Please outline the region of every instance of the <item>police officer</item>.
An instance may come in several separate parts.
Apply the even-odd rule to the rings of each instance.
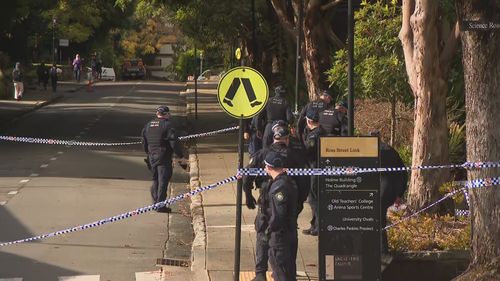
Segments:
[[[331,136],[347,136],[348,134],[347,106],[347,102],[343,101],[334,108],[329,107],[320,112],[319,123],[323,129],[326,135]]]
[[[169,108],[166,106],[159,106],[156,111],[156,118],[146,124],[142,131],[142,140],[144,151],[146,152],[151,170],[153,174],[153,183],[151,187],[151,194],[154,204],[166,200],[167,189],[169,182],[172,176],[172,156],[174,152],[178,158],[183,158],[183,153],[182,148],[179,142],[174,128],[170,118]],[[170,208],[163,206],[156,211],[168,213],[171,212]]]
[[[269,224],[266,230],[266,236],[269,240],[269,260],[273,271],[272,275],[275,281],[296,281],[296,260],[298,239],[297,236],[297,209],[298,191],[294,180],[286,174],[284,167],[286,167],[286,160],[280,153],[270,152],[265,159],[266,171],[271,178],[268,195],[269,205],[266,212],[269,219]]]
[[[289,124],[293,123],[293,115],[290,106],[284,96],[286,92],[284,87],[280,85],[280,86],[275,87],[274,92],[275,93],[274,97],[270,98],[267,104],[265,109],[259,115],[260,122],[261,126],[265,126],[264,128],[260,128],[261,133],[263,130],[262,142],[264,148],[268,146],[273,142],[272,127],[273,123],[278,120],[282,120]]]
[[[332,103],[333,99],[331,95],[326,91],[320,91],[319,100],[312,101],[305,105],[302,109],[299,115],[297,125],[297,133],[299,137],[301,137],[308,133],[304,131],[307,129],[306,116],[309,109],[316,109],[320,114],[324,110],[328,108],[332,107]],[[301,140],[303,143],[304,141],[302,138]]]
[[[306,150],[308,166],[310,168],[318,168],[318,145],[320,136],[324,135],[324,131],[319,124],[319,113],[317,109],[310,107],[306,114],[307,129],[304,138],[304,145]],[[319,186],[318,177],[314,176],[310,176],[311,183],[309,195],[309,201],[312,211],[311,228],[303,230],[303,234],[317,236],[319,231],[318,210],[318,192]]]
[[[268,218],[265,211],[268,202],[267,198],[269,177],[257,177],[247,176],[243,178],[243,185],[246,196],[246,206],[251,209],[255,208],[255,200],[252,195],[251,191],[254,180],[260,191],[260,195],[258,201],[259,209],[255,220],[256,240],[256,265],[255,269],[256,275],[255,281],[266,280],[265,274],[267,270],[269,245],[265,237],[265,231],[268,225]],[[290,133],[284,121],[279,120],[274,123],[272,129],[274,142],[266,148],[259,151],[246,168],[265,168],[264,162],[266,157],[269,153],[278,153],[286,159],[287,159],[288,167],[293,168],[301,168],[305,167],[304,154],[290,143]],[[298,203],[297,212],[300,213],[309,192],[309,183],[307,177],[296,176],[298,177],[292,177],[298,187]]]
[[[255,116],[253,118],[244,120],[244,138],[248,143],[248,152],[251,159],[262,147],[262,136],[259,137],[257,133],[258,125],[258,118],[259,117]]]

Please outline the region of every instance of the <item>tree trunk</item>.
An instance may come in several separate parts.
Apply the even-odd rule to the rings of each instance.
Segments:
[[[391,100],[391,123],[390,140],[389,144],[394,147],[395,140],[396,136],[396,128],[397,124],[396,113],[396,107],[397,103],[396,94],[393,94]]]
[[[466,123],[467,161],[475,162],[480,161],[498,161],[500,157],[500,131],[497,126],[500,122],[500,29],[482,31],[476,30],[461,31],[462,42],[466,106]],[[470,189],[471,201],[471,222],[472,226],[471,261],[469,268],[463,275],[455,279],[460,281],[471,280],[477,281],[486,280],[500,280],[500,190],[498,186]],[[458,6],[458,12],[461,20],[474,20],[489,21],[499,23],[500,19],[498,12],[494,17],[490,17],[492,11],[498,11],[495,1],[480,1],[460,0]],[[468,171],[469,180],[481,178],[500,177],[500,169],[481,169]]]
[[[403,24],[400,34],[404,52],[407,71],[411,88],[415,98],[415,117],[413,147],[412,166],[435,165],[448,163],[448,148],[446,106],[446,96],[448,89],[444,71],[440,66],[440,57],[438,31],[438,8],[439,2],[434,0],[405,0],[403,4]],[[443,169],[425,170],[419,170],[412,171],[411,182],[408,195],[408,204],[412,210],[418,210],[431,203],[437,199],[439,187],[448,179],[449,172]]]

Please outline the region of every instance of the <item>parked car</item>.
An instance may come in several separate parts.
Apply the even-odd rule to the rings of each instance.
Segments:
[[[115,81],[116,79],[116,77],[115,72],[113,68],[103,67],[102,66],[101,79],[102,80]]]
[[[145,66],[142,60],[143,59],[128,59],[123,62],[122,69],[122,78],[124,79],[128,79],[135,78],[144,79],[146,76],[146,71]]]

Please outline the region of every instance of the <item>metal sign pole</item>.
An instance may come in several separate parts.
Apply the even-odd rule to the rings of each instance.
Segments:
[[[353,0],[349,0],[348,3],[348,136],[354,136],[354,13]]]
[[[199,119],[198,118],[198,94],[197,79],[198,73],[197,69],[198,65],[196,62],[197,56],[197,50],[195,46],[194,51],[195,69],[194,78],[195,96],[195,120]]]
[[[234,268],[234,281],[239,281],[240,269],[240,263],[241,241],[241,228],[242,206],[242,180],[240,177],[237,182],[237,187],[236,210],[236,216],[235,239],[235,245]],[[243,115],[239,121],[239,135],[238,158],[238,168],[241,169],[243,168],[243,159],[244,147],[243,136],[244,132],[243,123]]]

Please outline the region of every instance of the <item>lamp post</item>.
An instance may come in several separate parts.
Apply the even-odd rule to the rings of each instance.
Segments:
[[[55,43],[55,31],[56,19],[54,16],[52,19],[52,29],[53,33],[52,40],[52,62],[54,65],[55,61],[55,56],[56,52]]]

